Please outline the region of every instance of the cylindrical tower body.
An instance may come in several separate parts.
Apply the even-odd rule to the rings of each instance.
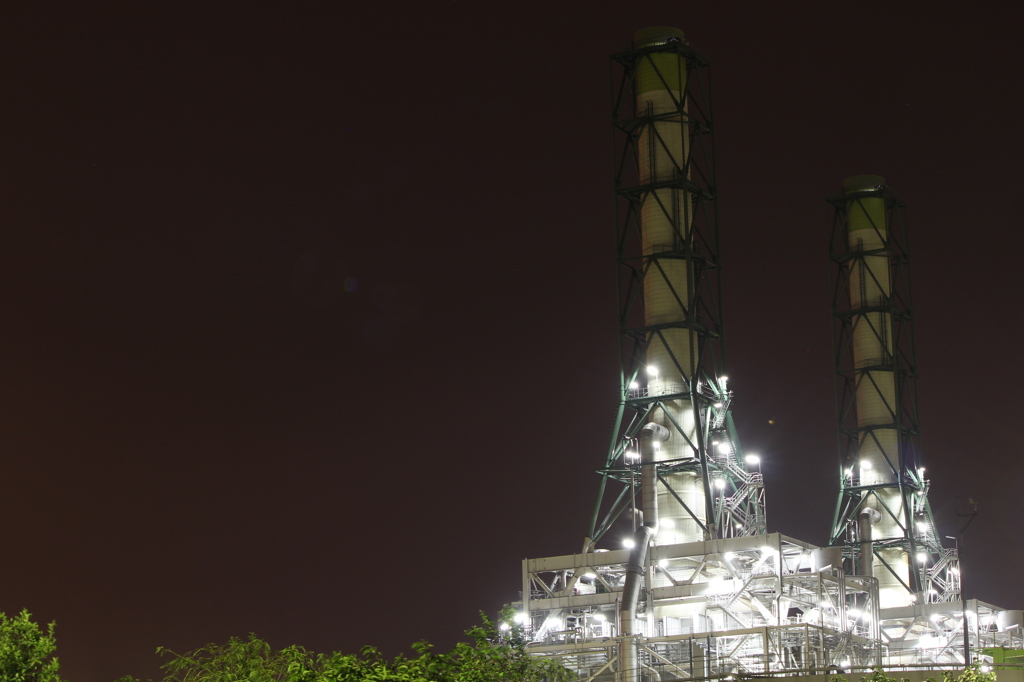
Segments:
[[[885,185],[881,176],[863,175],[848,178],[843,183],[846,204],[848,245],[850,252],[859,255],[850,261],[849,284],[850,307],[852,312],[852,349],[855,371],[856,396],[855,405],[859,437],[858,460],[854,465],[861,486],[884,486],[873,490],[886,508],[878,508],[879,519],[871,529],[872,539],[876,544],[887,539],[899,539],[906,536],[896,519],[904,518],[903,499],[898,483],[901,467],[896,416],[899,412],[893,358],[893,321],[888,307],[892,293],[885,199],[878,194],[862,195]],[[872,572],[879,581],[880,602],[883,609],[911,604],[911,593],[903,586],[910,584],[909,560],[906,548],[876,548]],[[866,507],[878,507],[878,500],[865,500]]]
[[[694,411],[688,392],[695,368],[695,341],[692,330],[687,327],[692,286],[689,258],[682,256],[691,237],[692,211],[689,194],[676,184],[654,189],[644,196],[640,210],[645,276],[643,282],[645,326],[650,327],[646,359],[649,370],[648,389],[651,395],[685,395],[677,399],[668,399],[650,415],[650,420],[665,427],[673,436],[660,447],[659,461],[696,457]],[[689,142],[688,128],[678,104],[685,101],[687,70],[686,58],[676,52],[655,52],[637,64],[635,87],[637,116],[655,118],[642,130],[638,146],[640,185],[677,182],[685,169]],[[692,471],[665,475],[675,495],[659,482],[658,505],[661,521],[656,540],[660,545],[703,540],[703,530],[676,498],[676,494],[702,522],[706,520],[703,481]],[[634,45],[638,49],[684,38],[680,30],[659,26],[637,32]]]

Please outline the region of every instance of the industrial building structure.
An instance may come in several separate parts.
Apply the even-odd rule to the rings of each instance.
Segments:
[[[732,392],[722,371],[721,283],[709,67],[676,29],[660,27],[638,32],[631,50],[614,55],[613,123],[616,135],[616,230],[618,254],[621,392],[613,437],[601,467],[599,493],[580,553],[524,560],[517,619],[535,655],[553,657],[587,681],[733,679],[738,676],[809,676],[882,667],[921,679],[932,671],[963,668],[971,656],[989,662],[1023,646],[1024,613],[962,598],[957,551],[943,547],[931,515],[919,443],[907,243],[903,206],[878,175],[847,178],[841,196],[830,200],[829,233],[840,467],[839,495],[828,545],[820,546],[766,531],[764,487],[757,456],[743,453],[731,417]],[[601,546],[610,529],[628,524],[633,535],[626,547]],[[1001,664],[998,674],[1023,679],[1020,668]]]

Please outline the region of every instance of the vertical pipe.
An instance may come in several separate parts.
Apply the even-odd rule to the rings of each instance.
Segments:
[[[881,516],[878,511],[870,507],[864,507],[858,515],[858,538],[860,542],[860,560],[859,575],[873,576],[873,565],[874,559],[872,529],[872,525],[880,520]]]

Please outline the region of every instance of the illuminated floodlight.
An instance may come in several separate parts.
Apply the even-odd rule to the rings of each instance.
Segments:
[[[657,377],[659,373],[657,367],[653,365],[648,365],[646,368],[647,374],[652,377]]]
[[[715,479],[714,484],[717,489],[721,490],[725,488],[726,486],[726,481],[721,478],[717,478],[719,479]]]
[[[728,378],[727,376],[723,376],[721,377],[720,378],[720,382],[723,386],[728,380]]]
[[[653,447],[656,451],[661,449],[661,444],[659,441],[655,440],[653,443]]]
[[[624,454],[627,459],[636,459],[640,457],[639,453],[635,451],[631,450],[626,450]]]
[[[712,577],[707,584],[707,592],[714,595],[729,594],[733,591],[733,580],[726,581],[723,577]]]
[[[758,455],[754,454],[749,454],[745,456],[745,462],[750,465],[756,465],[760,463],[760,459]]]
[[[845,668],[849,668],[850,666],[850,662],[849,660],[845,660],[840,663],[841,667]]]
[[[659,527],[666,529],[671,529],[675,528],[675,523],[671,518],[667,518],[659,520]]]
[[[860,618],[863,615],[862,612],[856,609],[848,609],[847,613],[850,618],[855,620]]]
[[[635,543],[634,540],[628,538],[623,540],[622,544],[624,548],[631,549],[635,547]]]
[[[927,562],[928,558],[927,554],[922,552],[917,554],[917,558],[919,562],[923,564]]]
[[[930,620],[933,622],[937,622],[941,619],[941,615],[937,613],[930,615]]]
[[[667,568],[669,562],[668,559],[662,559],[658,561],[658,566],[662,568]]]
[[[772,547],[765,546],[761,548],[761,551],[764,556],[774,556],[776,552]]]
[[[639,388],[639,386],[638,382],[634,381],[629,384],[629,388],[633,390],[635,390]]]
[[[720,409],[723,407],[723,403],[721,402],[717,402],[713,404],[716,409]]]
[[[735,554],[731,552],[725,552],[723,556],[724,559],[728,561],[733,560],[731,559],[735,558]]]
[[[872,463],[869,461],[865,460],[861,460],[859,464],[861,470],[871,470],[872,468]]]
[[[919,532],[923,534],[927,532],[928,527],[926,523],[922,522],[917,522],[916,525]]]
[[[727,453],[732,451],[731,443],[727,442],[721,442],[716,446],[718,450]]]
[[[852,477],[854,472],[854,470],[852,467],[846,470],[847,475]]]
[[[736,523],[735,526],[736,529],[738,530],[742,528],[742,524],[740,523]]]
[[[510,629],[510,625],[506,622],[502,622],[500,626],[500,630],[504,632],[508,631]]]
[[[514,617],[514,621],[521,624],[525,623],[527,618],[526,614],[522,612],[518,612]]]
[[[597,622],[601,623],[605,622],[606,618],[602,613],[596,613],[592,615],[593,620]]]
[[[924,473],[925,473],[925,469],[924,467],[920,467],[918,470],[918,474],[923,477]]]

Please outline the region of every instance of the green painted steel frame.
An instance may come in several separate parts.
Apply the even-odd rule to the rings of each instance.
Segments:
[[[599,474],[601,478],[585,544],[591,548],[635,500],[626,492],[640,465],[625,462],[624,453],[650,415],[668,400],[687,400],[695,405],[696,442],[689,442],[695,457],[659,464],[659,479],[668,487],[663,474],[691,470],[703,480],[706,504],[702,516],[684,506],[710,538],[765,533],[763,481],[759,473],[748,473],[728,409],[732,398],[720,371],[724,363],[721,294],[721,260],[717,224],[710,72],[708,63],[681,40],[612,55],[615,203],[621,393],[611,441]],[[688,385],[684,392],[672,395],[648,395],[645,389],[630,389],[630,384],[644,380],[640,375],[649,342],[669,328],[689,330],[691,359],[671,358]],[[672,290],[685,322],[645,326],[643,316],[643,281],[652,268],[662,269],[662,262],[672,259],[685,259],[690,263],[687,300]],[[645,200],[662,201],[655,191],[666,187],[683,191],[693,210],[688,225],[675,225],[675,244],[644,257],[641,247],[640,208]],[[669,52],[686,60],[686,84],[674,111],[657,115],[636,110],[635,81],[638,65],[645,62],[660,77],[667,90],[681,90],[668,84],[651,55]],[[675,160],[674,177],[641,184],[639,171],[641,134],[650,130],[649,140],[664,145],[654,124],[680,124],[688,158]],[[712,453],[712,442],[730,442],[732,455]],[[712,490],[711,479],[722,479],[724,488]],[[683,429],[670,418],[676,435],[683,436]],[[683,365],[696,368],[687,378]],[[668,489],[681,502],[677,491]]]
[[[830,545],[841,546],[853,566],[860,552],[860,544],[854,536],[857,515],[869,498],[875,500],[903,531],[904,538],[876,543],[875,553],[881,546],[905,548],[914,567],[907,590],[925,594],[929,601],[956,601],[959,597],[959,580],[950,575],[950,569],[959,570],[955,554],[942,547],[927,498],[928,484],[922,473],[916,361],[910,281],[910,255],[904,204],[884,186],[826,200],[829,209],[828,234],[830,287],[832,300],[832,327],[840,488],[830,534]],[[881,312],[889,315],[893,352],[874,368],[893,372],[896,395],[891,423],[866,427],[857,426],[855,402],[859,381],[873,380],[867,371],[874,367],[855,367],[852,343],[854,327],[859,323],[869,323],[866,313]],[[898,461],[892,462],[878,443],[898,481],[874,485],[856,485],[849,472],[857,461],[862,433],[878,442],[874,429],[896,429],[898,436]],[[850,295],[850,273],[858,259],[881,255],[888,256],[891,293],[888,299],[855,308]],[[848,236],[848,208],[850,203],[872,198],[884,199],[886,225],[875,227],[884,247],[865,251],[850,248]],[[884,488],[899,488],[903,504],[902,519],[884,504],[877,491]],[[942,594],[927,597],[930,584],[943,588]],[[921,552],[929,556],[924,566],[916,558]]]

